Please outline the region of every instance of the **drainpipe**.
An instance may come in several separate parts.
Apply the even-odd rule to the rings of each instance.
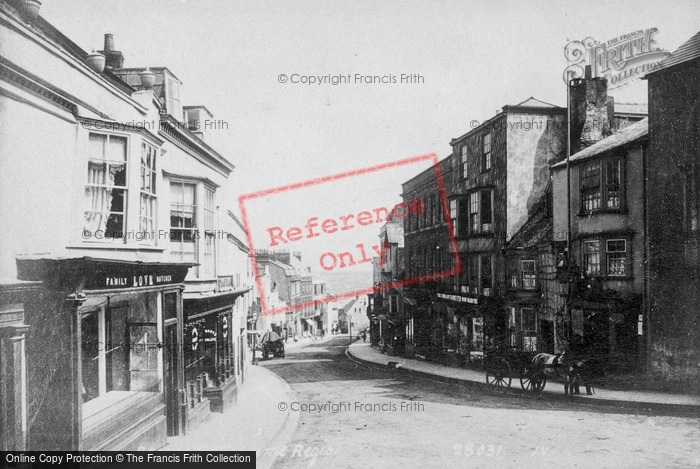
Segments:
[[[641,147],[642,159],[642,180],[643,240],[643,321],[643,335],[639,337],[639,346],[646,372],[651,372],[651,310],[650,287],[650,268],[649,263],[650,257],[649,234],[648,199],[648,189],[647,185],[648,169],[648,150],[643,146]]]

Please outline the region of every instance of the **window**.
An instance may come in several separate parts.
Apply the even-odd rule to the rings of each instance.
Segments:
[[[85,195],[87,208],[84,213],[85,219],[84,230],[95,234],[99,232],[105,240],[124,239],[125,223],[125,210],[127,202],[127,137],[89,133],[88,174]]]
[[[608,276],[626,276],[626,239],[612,239],[606,241],[607,272]]]
[[[470,256],[468,260],[469,272],[468,271],[469,276],[468,280],[470,293],[474,294],[478,294],[479,268],[479,258],[476,256]]]
[[[142,143],[140,175],[141,177],[140,188],[141,192],[140,205],[140,230],[144,241],[155,243],[156,197],[156,149],[152,146],[146,143]]]
[[[606,185],[606,208],[611,209],[619,209],[621,206],[620,202],[621,190],[621,167],[622,161],[618,159],[616,160],[606,162],[606,171],[605,175]]]
[[[522,308],[521,312],[522,314],[522,337],[523,341],[522,348],[525,351],[537,351],[537,338],[538,334],[537,327],[537,315],[535,310],[530,308]]]
[[[197,256],[196,243],[197,238],[196,225],[196,203],[195,192],[196,186],[192,184],[173,182],[171,184],[171,212],[170,216],[171,222],[170,242],[172,255],[181,260],[195,261]]]
[[[207,187],[204,188],[205,195],[204,199],[203,214],[204,244],[204,260],[203,264],[205,276],[211,277],[215,276],[215,244],[214,221],[215,210],[214,199],[214,190]]]
[[[509,288],[514,288],[514,289],[519,287],[519,272],[517,264],[517,260],[508,259],[507,265],[508,273],[508,284]]]
[[[430,199],[430,224],[433,225],[437,224],[438,220],[438,208],[437,199],[435,194],[431,194]]]
[[[453,230],[453,236],[457,237],[458,233],[458,228],[457,209],[457,205],[458,201],[455,199],[451,200],[450,201],[450,217]]]
[[[491,290],[493,286],[492,271],[492,263],[490,254],[480,256],[481,260],[481,281],[482,295],[487,296],[491,296]]]
[[[583,244],[583,266],[585,271],[590,275],[600,275],[600,250],[599,241],[585,241]]]
[[[581,213],[589,213],[602,209],[609,210],[620,210],[623,204],[623,193],[624,167],[622,158],[607,159],[609,160],[591,162],[584,165],[581,169],[581,184],[580,188],[581,198]]]
[[[491,169],[491,144],[492,136],[490,132],[483,135],[483,141],[482,164],[482,171],[486,171]]]
[[[522,283],[524,289],[536,289],[536,265],[534,260],[524,260],[521,262],[522,272]]]
[[[470,207],[469,212],[470,228],[472,233],[478,233],[480,228],[479,217],[479,192],[475,192],[471,194],[470,193],[469,206]]]
[[[582,212],[589,213],[600,208],[600,162],[595,162],[584,165],[582,172],[581,192]]]
[[[481,231],[486,232],[491,232],[492,224],[492,209],[491,190],[483,190],[480,192],[481,212]]]
[[[460,147],[461,163],[462,175],[462,179],[466,179],[468,175],[468,171],[467,160],[468,159],[467,146],[466,142]]]

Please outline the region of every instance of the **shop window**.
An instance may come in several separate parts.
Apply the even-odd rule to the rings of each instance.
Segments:
[[[157,293],[142,293],[136,294],[89,298],[81,311],[82,380],[81,384],[83,400],[83,437],[88,441],[101,441],[113,434],[118,433],[131,423],[134,413],[125,411],[137,409],[146,413],[161,402],[162,349],[157,322]]]
[[[187,261],[196,261],[197,257],[196,243],[197,235],[195,185],[186,183],[172,182],[170,187],[171,189],[171,210],[170,214],[171,226],[170,240],[171,254],[180,260]]]
[[[536,264],[534,260],[524,260],[521,262],[522,274],[522,280],[523,288],[527,290],[531,290],[536,288]]]
[[[484,134],[483,139],[482,164],[482,171],[487,171],[491,169],[491,147],[492,133],[491,132]]]
[[[127,203],[127,154],[128,142],[127,137],[90,133],[89,138],[89,144],[87,185],[85,189],[86,205],[84,230],[97,234],[107,240],[123,240],[125,228],[125,211]]]
[[[625,239],[612,239],[606,241],[607,273],[610,276],[619,276],[624,277],[626,274],[627,244]]]
[[[583,244],[583,265],[584,271],[591,275],[600,275],[600,242],[596,240],[594,241],[585,241]]]
[[[156,238],[155,234],[156,230],[156,154],[156,148],[144,142],[141,147],[140,188],[140,231],[142,234],[142,241],[154,244]]]
[[[468,157],[467,144],[466,142],[460,147],[461,169],[461,175],[462,179],[466,179],[468,176],[468,162],[467,164]]]

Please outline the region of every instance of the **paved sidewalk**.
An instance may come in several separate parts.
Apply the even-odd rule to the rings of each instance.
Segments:
[[[369,344],[356,342],[348,348],[348,353],[356,359],[364,362],[385,365],[389,362],[398,362],[400,369],[422,374],[452,382],[465,382],[474,383],[488,387],[485,381],[485,376],[483,372],[468,369],[448,367],[434,363],[421,360],[390,356],[383,354]],[[575,396],[577,401],[581,402],[585,399],[586,403],[609,405],[627,405],[646,408],[654,407],[661,408],[665,407],[684,408],[693,412],[700,412],[700,396],[637,391],[624,391],[596,388],[594,395],[590,396],[584,394]],[[544,391],[544,395],[564,397],[564,386],[559,383],[548,383]],[[523,393],[518,380],[514,379],[509,392]]]
[[[257,451],[257,469],[266,469],[271,466],[277,453],[274,449],[285,445],[296,428],[299,417],[298,412],[280,411],[277,406],[281,402],[290,402],[294,400],[294,393],[287,383],[270,371],[260,366],[248,365],[245,383],[240,386],[237,405],[222,414],[212,413],[210,418],[186,436],[168,437],[168,444],[160,451],[193,451],[212,450],[235,451]]]

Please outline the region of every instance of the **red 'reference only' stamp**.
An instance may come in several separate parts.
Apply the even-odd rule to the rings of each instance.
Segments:
[[[428,208],[428,202],[419,198],[411,200],[400,200],[400,183],[420,172],[420,163],[431,162],[435,177],[430,180],[436,185],[439,196],[433,210],[441,210],[454,261],[453,268],[412,278],[396,279],[389,283],[345,292],[334,292],[330,297],[296,302],[291,298],[284,298],[286,306],[271,306],[264,295],[260,295],[262,314],[273,315],[322,303],[369,294],[380,288],[396,288],[457,274],[461,269],[447,198],[437,155],[427,154],[349,171],[243,195],[237,200],[245,229],[258,292],[265,291],[262,282],[263,267],[258,261],[258,254],[282,251],[293,251],[300,261],[302,253],[310,270],[303,273],[348,271],[354,269],[370,270],[373,262],[385,271],[398,262],[395,249],[403,244],[403,226],[406,219],[423,216]],[[380,240],[380,230],[388,222],[399,226],[399,230],[383,230],[384,238]]]

